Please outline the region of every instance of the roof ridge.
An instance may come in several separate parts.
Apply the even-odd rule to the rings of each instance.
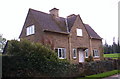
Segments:
[[[44,12],[37,10],[30,8],[29,7],[29,11],[33,11],[43,13],[49,15],[51,14]]]

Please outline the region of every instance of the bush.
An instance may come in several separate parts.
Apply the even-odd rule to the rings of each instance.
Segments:
[[[93,57],[90,55],[89,57],[85,59],[86,62],[90,62],[93,61]]]
[[[71,64],[66,60],[59,60],[56,53],[48,48],[38,43],[32,43],[28,41],[24,40],[20,41],[12,40],[10,41],[9,42],[7,48],[7,56],[3,55],[2,60],[2,76],[5,77],[76,77],[83,76],[100,73],[103,72],[109,71],[120,68],[120,60],[110,60],[96,61],[92,61],[92,57],[89,57],[89,61],[85,63],[75,64]],[[92,62],[89,62],[90,61]]]
[[[14,40],[10,40],[12,41],[9,41],[7,49],[7,56],[3,56],[3,77],[10,76],[20,77],[24,77],[41,76],[65,76],[69,74],[69,71],[68,71],[70,67],[72,67],[67,60],[59,60],[55,52],[49,49],[49,48],[42,45],[38,43],[32,43],[28,41],[24,40],[20,41]]]

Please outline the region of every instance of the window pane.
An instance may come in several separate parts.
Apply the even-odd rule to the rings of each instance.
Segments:
[[[58,57],[63,59],[66,58],[66,49],[64,48],[58,48]]]
[[[99,56],[98,51],[99,50],[95,49],[93,51],[93,56]]]
[[[59,57],[62,57],[61,49],[59,49],[59,53],[58,51],[59,54]]]
[[[32,25],[31,28],[31,34],[34,34],[34,25]]]
[[[77,36],[82,36],[82,29],[77,29]]]
[[[76,58],[77,56],[77,51],[74,47],[73,52],[73,58]]]
[[[34,25],[27,27],[26,34],[26,35],[30,35],[35,33],[35,26]]]
[[[27,28],[26,32],[27,30],[26,35],[29,35],[29,27],[27,27]]]
[[[85,56],[88,57],[88,49],[86,49],[85,52]]]
[[[66,57],[65,56],[65,53],[63,48],[62,50],[62,58]]]

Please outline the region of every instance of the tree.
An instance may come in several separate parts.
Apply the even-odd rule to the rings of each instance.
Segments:
[[[2,37],[2,34],[0,34],[0,53],[3,52],[4,47],[6,43],[6,39]]]
[[[109,47],[105,39],[105,44],[103,46],[104,50],[104,54],[108,54],[109,52],[108,51],[108,47]]]
[[[118,37],[118,39],[117,49],[117,53],[120,53],[120,43],[119,45],[120,42]]]
[[[120,53],[120,46],[119,42],[120,44],[119,39],[118,37],[118,43],[115,42],[115,37],[113,37],[113,44],[112,45],[108,45],[106,41],[105,42],[104,46],[103,44],[104,50],[104,54],[115,53]]]

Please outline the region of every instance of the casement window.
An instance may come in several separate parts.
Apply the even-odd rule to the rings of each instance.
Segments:
[[[77,27],[77,36],[82,36],[82,29],[78,29]]]
[[[64,48],[59,48],[54,50],[56,51],[55,52],[59,53],[58,54],[58,58],[61,59],[65,59],[66,57],[66,49]]]
[[[77,58],[77,49],[75,47],[73,50],[73,58]]]
[[[85,51],[85,57],[88,58],[88,52],[89,52],[87,48]]]
[[[26,28],[26,33],[27,37],[29,35],[35,34],[35,27],[36,26],[32,25]]]
[[[94,49],[93,52],[93,56],[95,57],[99,57],[99,53],[97,49]]]

